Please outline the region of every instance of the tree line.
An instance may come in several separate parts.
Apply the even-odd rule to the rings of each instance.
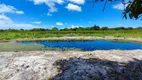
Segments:
[[[4,29],[6,30],[0,29],[1,33],[3,31],[83,31],[96,30],[142,30],[142,27],[132,28],[134,27],[127,27],[127,28],[122,26],[120,27],[110,28],[106,26],[102,27],[95,25],[91,27],[81,27],[71,28],[67,28],[59,29],[56,27],[51,28],[53,29],[38,28],[28,29],[30,30],[20,29]]]

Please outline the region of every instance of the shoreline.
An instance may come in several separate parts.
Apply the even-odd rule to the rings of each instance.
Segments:
[[[119,41],[124,41],[137,42],[142,42],[142,38],[137,38],[123,37],[118,37],[110,36],[100,37],[88,36],[84,36],[70,37],[64,36],[66,37],[56,37],[42,38],[22,38],[14,39],[12,40],[21,41],[60,41],[73,40],[106,40]]]

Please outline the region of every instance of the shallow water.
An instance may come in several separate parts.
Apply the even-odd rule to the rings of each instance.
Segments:
[[[121,50],[132,50],[141,49],[142,51],[142,44],[138,43],[128,42],[118,42],[114,41],[100,40],[93,40],[91,41],[53,41],[55,42],[47,41],[40,41],[20,42],[18,43],[25,44],[40,44],[46,46],[44,47],[55,48],[59,48],[63,49],[68,48],[66,49],[71,48],[79,49],[85,51],[101,50],[118,50],[116,49]]]

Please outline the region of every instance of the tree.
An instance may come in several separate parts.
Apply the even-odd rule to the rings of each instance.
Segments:
[[[76,30],[81,31],[85,29],[82,27],[80,27]]]
[[[129,27],[126,29],[130,30],[133,30],[133,27]]]
[[[110,29],[106,26],[105,26],[100,29],[104,30],[106,30]]]
[[[19,30],[17,29],[18,30],[14,29],[13,29],[9,28],[9,29],[6,30],[8,31],[10,31],[15,32]]]
[[[63,28],[65,29],[61,29],[61,31],[68,31],[70,29],[67,28]]]
[[[24,31],[24,29],[20,29],[20,31]]]
[[[31,31],[46,31],[46,29],[42,28],[35,28],[31,29]]]
[[[90,27],[85,27],[84,30],[89,31],[90,29]]]
[[[91,26],[91,30],[100,30],[100,27],[96,25],[95,24],[92,28]]]
[[[104,8],[103,6],[103,10],[104,12],[107,2],[118,1],[122,1],[122,5],[123,3],[126,8],[124,10],[123,14],[123,18],[127,19],[127,17],[128,15],[130,19],[134,18],[137,19],[141,17],[142,15],[142,0],[97,0],[93,0],[94,3],[99,2],[104,2],[105,1]],[[92,1],[91,0],[91,2],[92,2]]]
[[[126,28],[124,27],[120,26],[122,27],[116,27],[115,30],[124,30]]]
[[[131,20],[133,18],[138,19],[140,16],[141,18],[142,10],[142,0],[137,0],[131,1],[129,0],[128,3],[128,5],[124,11],[124,13],[123,13],[125,18],[127,19],[128,14]]]
[[[78,28],[76,26],[75,28],[71,28],[72,31],[76,31]]]
[[[58,31],[58,28],[54,27],[53,26],[52,31]]]
[[[135,29],[142,30],[142,27],[138,27]]]

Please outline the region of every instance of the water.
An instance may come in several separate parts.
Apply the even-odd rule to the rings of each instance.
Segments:
[[[92,41],[53,41],[55,42],[47,41],[39,41],[25,42],[21,42],[19,43],[26,44],[40,44],[46,46],[44,47],[55,48],[62,48],[60,49],[69,48],[73,48],[77,49],[76,48],[84,51],[88,51],[99,50],[132,50],[141,49],[142,51],[142,44],[130,42],[121,42],[102,40],[94,40]]]

